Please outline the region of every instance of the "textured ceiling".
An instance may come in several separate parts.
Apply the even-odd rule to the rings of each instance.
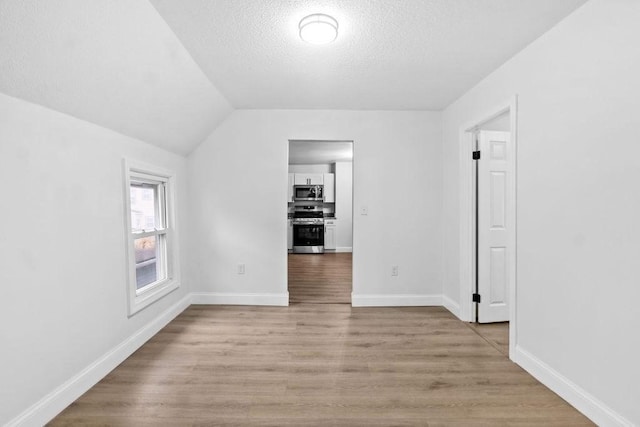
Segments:
[[[214,84],[236,108],[393,109],[442,109],[491,72],[582,4],[586,0],[232,0],[150,0]],[[299,40],[297,24],[302,17],[315,12],[328,13],[339,20],[339,38],[331,45],[319,46],[307,44]]]
[[[442,109],[586,0],[149,0],[0,0],[0,92],[54,109],[181,154],[188,154],[235,108],[385,109]],[[297,24],[303,16],[320,11],[337,17],[340,27],[338,39],[328,46],[309,45],[299,40]]]
[[[48,107],[185,155],[201,142],[231,110],[231,106],[212,84],[154,8],[145,0],[119,0],[97,1],[65,0],[0,0],[0,92]]]

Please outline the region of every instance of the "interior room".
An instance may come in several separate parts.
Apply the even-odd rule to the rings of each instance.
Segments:
[[[69,0],[1,0],[0,11],[0,178],[5,190],[1,213],[0,426],[70,425],[640,425],[640,350],[637,277],[640,155],[636,134],[640,124],[640,2],[633,0],[463,0],[231,1],[123,0],[80,2]],[[324,149],[348,146],[345,156]]]

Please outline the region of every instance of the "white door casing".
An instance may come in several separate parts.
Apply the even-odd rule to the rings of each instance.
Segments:
[[[514,249],[511,244],[510,233],[514,233],[515,215],[511,208],[512,204],[509,183],[511,179],[510,162],[511,151],[510,132],[478,131],[478,144],[481,158],[477,160],[478,174],[478,291],[481,297],[478,306],[478,322],[483,323],[508,321],[510,316],[509,307],[509,294],[511,273],[509,270]]]
[[[293,202],[294,200],[294,192],[295,178],[295,174],[293,173],[289,173],[288,176],[288,197],[287,201],[289,202]]]

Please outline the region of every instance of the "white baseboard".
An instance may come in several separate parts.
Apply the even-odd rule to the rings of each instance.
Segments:
[[[604,403],[553,369],[548,365],[520,347],[516,346],[513,361],[519,365],[544,385],[556,393],[599,426],[633,426],[633,423],[614,411]]]
[[[460,305],[445,295],[442,295],[442,305],[459,319],[460,319]]]
[[[258,305],[281,306],[289,306],[289,296],[288,292],[280,294],[266,293],[222,293],[206,292],[204,293],[192,293],[192,304],[217,305]]]
[[[351,253],[352,251],[352,247],[336,247],[335,253],[336,252],[347,252]]]
[[[74,376],[34,404],[8,423],[6,427],[44,425],[96,384],[134,352],[157,333],[191,304],[191,295],[189,294],[162,313],[156,318]]]
[[[352,293],[352,306],[357,307],[392,306],[442,306],[442,295],[408,294],[358,294]]]

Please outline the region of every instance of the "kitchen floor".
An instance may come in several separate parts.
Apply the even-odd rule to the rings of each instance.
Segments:
[[[352,253],[326,253],[322,254],[288,254],[288,282],[289,300],[291,304],[300,303],[331,304],[351,304],[352,278]]]

